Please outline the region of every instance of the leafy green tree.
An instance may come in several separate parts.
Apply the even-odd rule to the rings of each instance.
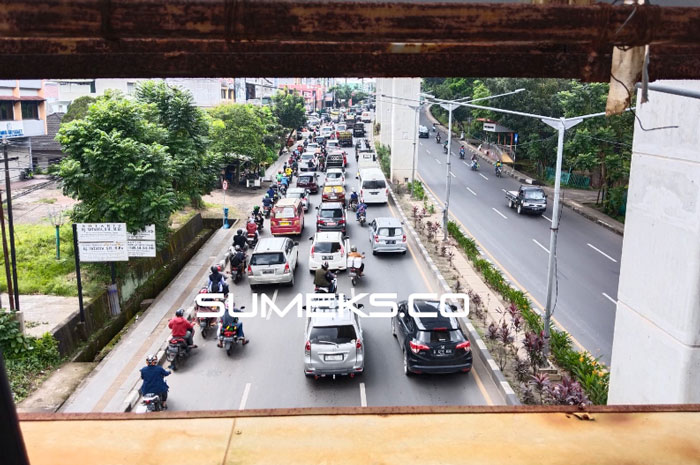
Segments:
[[[290,132],[283,142],[285,142],[292,134],[294,130],[305,125],[307,121],[303,97],[295,93],[287,93],[279,92],[272,97],[272,112],[277,118],[280,125]]]
[[[195,106],[193,97],[189,91],[171,86],[161,81],[145,81],[138,86],[136,92],[137,101],[153,105],[157,111],[157,122],[168,131],[164,142],[173,161],[173,188],[177,195],[180,206],[190,203],[194,206],[201,206],[201,195],[209,193],[216,183],[221,163],[220,157],[208,151],[209,141],[209,121],[205,112]]]
[[[79,222],[125,222],[129,231],[135,232],[150,224],[155,224],[159,240],[165,240],[169,216],[177,208],[177,201],[173,186],[173,164],[164,142],[167,138],[167,131],[158,125],[157,111],[154,106],[128,100],[118,93],[108,93],[90,106],[85,117],[62,125],[56,137],[67,156],[61,163],[60,174],[63,179],[63,193],[80,201],[72,211],[72,220]]]
[[[69,104],[68,108],[61,121],[63,123],[67,123],[76,119],[84,118],[87,114],[88,109],[91,104],[95,103],[96,99],[91,96],[84,96],[76,99]]]
[[[269,148],[265,144],[266,127],[255,106],[248,104],[224,104],[210,109],[209,113],[213,120],[211,127],[211,150],[220,156],[225,163],[229,163],[238,155],[249,157],[251,162],[258,166],[263,163],[268,162],[271,156]]]

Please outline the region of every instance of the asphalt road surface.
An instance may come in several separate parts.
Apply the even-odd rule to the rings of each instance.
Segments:
[[[518,190],[519,183],[509,176],[496,177],[492,166],[480,159],[480,171],[471,171],[468,165],[470,154],[469,149],[464,161],[459,159],[459,140],[452,139],[450,211],[475,238],[487,255],[507,272],[506,277],[518,287],[527,291],[538,307],[543,308],[546,301],[546,283],[553,198],[548,198],[548,207],[543,216],[518,215],[516,211],[507,207],[504,190]],[[557,249],[558,275],[558,291],[554,313],[554,319],[572,335],[577,345],[581,346],[609,365],[612,346],[622,243],[622,237],[563,207],[561,217]],[[419,139],[417,167],[419,175],[431,192],[444,202],[447,171],[446,155],[431,130],[429,139]],[[421,124],[432,128],[425,114],[421,114]]]
[[[170,387],[169,408],[173,410],[191,410],[363,406],[448,405],[485,405],[501,401],[483,366],[475,361],[476,372],[443,376],[404,376],[402,369],[402,360],[398,342],[391,336],[389,319],[362,318],[366,359],[364,375],[351,379],[347,377],[314,379],[305,377],[303,372],[304,340],[304,320],[289,312],[284,318],[274,314],[268,319],[257,317],[244,320],[244,332],[251,342],[245,346],[237,345],[229,358],[211,334],[205,341],[198,332],[194,340],[199,346],[178,371],[167,378]],[[348,212],[348,234],[353,244],[366,253],[365,276],[356,286],[356,292],[396,292],[402,300],[411,292],[431,292],[423,275],[430,270],[419,270],[412,251],[405,255],[372,256],[369,246],[368,229],[355,222],[354,213]],[[273,299],[279,308],[283,308],[299,293],[313,292],[313,276],[308,269],[309,238],[315,231],[315,207],[320,201],[320,193],[310,196],[311,206],[305,217],[306,226],[299,242],[299,263],[293,288],[272,286],[255,290],[265,293]],[[237,285],[231,285],[238,306],[245,305],[247,310],[251,308],[251,292],[246,277]],[[374,217],[398,215],[393,207],[371,205],[368,210],[368,222]],[[351,294],[351,284],[346,272],[340,272],[338,282],[339,292]],[[354,157],[349,155],[346,186],[354,186]],[[269,235],[267,224],[263,236]]]

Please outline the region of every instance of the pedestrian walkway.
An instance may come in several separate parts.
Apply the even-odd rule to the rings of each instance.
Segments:
[[[219,229],[183,268],[169,285],[158,296],[141,318],[124,334],[119,342],[66,402],[61,410],[63,412],[113,412],[124,411],[124,403],[130,392],[139,381],[139,369],[145,365],[145,355],[159,352],[170,331],[166,325],[185,301],[190,306],[199,290],[206,282],[210,266],[220,260],[232,241],[232,229]]]

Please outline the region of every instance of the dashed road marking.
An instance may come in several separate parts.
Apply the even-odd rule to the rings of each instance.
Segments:
[[[246,383],[239,407],[239,410],[244,410],[246,405],[250,390],[251,386],[251,383]]]
[[[610,260],[616,263],[617,263],[617,260],[613,258],[596,247],[589,243],[587,245],[601,254]]]
[[[467,190],[475,196],[477,196],[476,192],[474,192],[471,188],[467,187],[466,188]]]
[[[479,174],[480,176],[486,180],[488,180],[488,176],[487,178],[484,174],[480,173]]]
[[[360,394],[361,406],[363,407],[367,407],[366,391],[365,387],[365,383],[361,383],[359,384],[360,390]]]
[[[436,157],[435,160],[438,164],[441,164],[440,159],[439,161]]]
[[[552,221],[551,219],[544,215],[541,215],[543,218],[547,220],[551,223]]]
[[[450,175],[454,178],[456,177],[453,172],[450,171]]]
[[[505,219],[507,219],[507,217],[495,208],[492,208],[492,210],[496,212],[498,214]]]
[[[549,250],[535,239],[532,239],[535,244],[536,244],[546,252],[549,254],[550,252]]]

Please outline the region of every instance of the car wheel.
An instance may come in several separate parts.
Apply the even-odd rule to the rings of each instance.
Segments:
[[[520,203],[517,208],[517,212],[519,215],[522,214],[522,206]]]
[[[288,284],[289,287],[293,287],[294,285],[295,279],[293,273],[291,276],[291,279]]]
[[[377,251],[375,249],[374,251],[373,249],[372,254],[376,256],[377,255]]]
[[[508,206],[509,208],[513,208],[513,201],[511,200],[508,201]]]
[[[409,369],[408,358],[404,348],[403,364],[403,368],[405,376],[411,376],[411,373]]]
[[[402,255],[406,255],[406,252],[408,251],[405,250],[401,252]]]

